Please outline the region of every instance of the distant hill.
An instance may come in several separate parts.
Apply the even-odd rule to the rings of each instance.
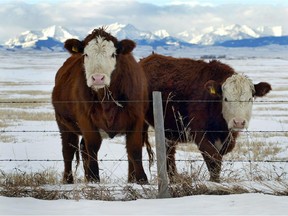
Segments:
[[[185,46],[193,46],[193,44],[187,42],[181,39],[174,37],[170,36],[168,32],[165,30],[159,30],[153,33],[149,31],[143,31],[138,29],[132,25],[130,24],[125,25],[123,24],[115,23],[107,26],[107,31],[118,38],[119,40],[127,38],[134,40],[138,45],[149,46],[153,46],[151,47],[155,48],[159,46],[161,47],[174,46],[182,47]]]
[[[68,30],[65,28],[61,26],[54,26],[56,25],[49,27],[38,31],[34,30],[24,32],[17,37],[12,39],[9,39],[5,44],[6,47],[11,48],[15,48],[19,49],[23,48],[38,49],[48,49],[52,50],[56,49],[58,50],[63,47],[63,42],[69,38],[79,38],[79,36],[75,32]]]
[[[177,47],[175,48],[190,47],[200,45],[212,45],[228,47],[251,47],[264,46],[273,44],[282,45],[287,45],[287,36],[282,35],[283,30],[281,26],[271,27],[259,27],[255,29],[245,25],[237,25],[223,26],[219,28],[211,27],[200,30],[194,29],[179,33],[175,36],[170,35],[164,28],[154,32],[140,30],[130,24],[124,24],[114,23],[106,26],[106,30],[119,39],[119,40],[127,38],[134,40],[138,45],[149,46],[154,48],[159,47],[167,48],[168,47]],[[63,27],[54,25],[41,30],[32,30],[21,33],[20,35],[7,41],[4,45],[1,45],[2,48],[13,49],[25,49],[48,50],[63,50],[63,42],[70,38],[75,38],[82,39],[84,36],[77,32]],[[87,36],[92,30],[86,34]],[[98,28],[99,26],[94,27]]]
[[[267,27],[261,26],[254,28],[244,25],[233,24],[232,25],[217,27],[212,26],[201,29],[193,28],[177,34],[177,38],[178,37],[188,42],[196,44],[207,45],[212,45],[231,40],[235,40],[250,39],[271,36],[283,36],[283,28],[280,26]]]
[[[271,36],[269,37],[265,37],[248,39],[236,40],[230,40],[219,43],[216,43],[215,45],[227,47],[254,47],[265,46],[274,44],[281,45],[288,45],[288,36],[275,37]]]

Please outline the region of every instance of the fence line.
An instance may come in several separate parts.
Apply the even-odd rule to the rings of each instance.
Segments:
[[[0,159],[0,162],[64,162],[64,160],[62,159]],[[223,163],[228,162],[251,163],[288,163],[288,160],[245,160],[236,160],[226,159],[222,160]],[[128,159],[99,159],[96,161],[101,162],[128,162]],[[204,159],[175,159],[176,162],[205,162]],[[147,159],[142,159],[141,161],[149,162],[149,160]],[[157,159],[155,159],[155,162],[157,162]],[[84,161],[80,159],[79,161]],[[72,162],[75,160],[71,160]]]
[[[166,100],[162,100],[163,103],[170,103],[168,102],[175,103],[213,103],[222,102],[222,100],[177,100],[170,99]],[[0,101],[0,104],[15,104],[34,103],[39,103],[39,104],[43,103],[47,103],[51,104],[52,102],[53,101],[39,101],[35,100],[19,101],[10,101],[6,100],[8,101]],[[79,101],[75,100],[71,101],[72,100],[68,101],[54,101],[53,103],[59,103],[57,104],[66,103],[99,103],[108,102],[115,103],[115,101],[108,100],[88,101]],[[256,100],[252,102],[255,103],[288,103],[288,100],[268,100],[270,101],[264,100]],[[152,103],[152,100],[117,100],[117,102],[126,103],[139,103],[148,102]],[[251,103],[251,101],[227,101],[230,102],[244,102]]]
[[[222,163],[238,163],[236,162],[245,163],[288,163],[288,160],[253,160],[249,159],[239,160],[228,160],[223,159]],[[29,159],[13,159],[5,158],[0,160],[0,162],[60,162],[64,162],[64,159]],[[219,103],[223,100],[177,100],[169,99],[159,101],[160,104],[165,103]],[[20,101],[22,100],[14,101],[5,100],[0,101],[0,105],[3,104],[51,104],[53,101],[39,100],[41,101],[34,100],[28,101],[30,100]],[[0,130],[0,133],[59,133],[59,130]],[[66,103],[70,104],[77,103],[89,103],[93,104],[106,102],[110,102],[115,103],[114,101],[105,101],[98,100],[100,101],[54,101],[53,103],[63,104]],[[279,131],[255,130],[247,131],[249,130],[245,130],[240,132],[244,134],[247,133],[287,133],[288,131],[284,130]],[[263,100],[253,101],[254,104],[262,104],[283,103],[288,104],[288,100],[273,100],[269,101]],[[175,162],[183,162],[187,163],[200,162],[205,163],[204,159],[176,159]],[[128,162],[128,159],[111,159],[108,158],[104,159],[98,159],[97,162]],[[213,131],[209,131],[200,130],[196,131],[189,131],[193,136],[193,133],[227,133],[228,130],[222,131],[224,130]],[[118,103],[137,103],[152,102],[152,100],[122,100]],[[185,130],[165,130],[168,132],[180,132]],[[244,102],[251,103],[251,101],[228,101],[231,102]],[[129,131],[124,132],[145,132],[143,131],[136,131],[133,130]],[[149,162],[149,159],[142,159],[141,161]],[[155,159],[156,163],[163,160],[159,159]],[[81,132],[79,131],[64,131],[62,132]],[[122,132],[120,131],[112,131],[115,132]],[[92,131],[85,131],[88,132],[94,132]],[[153,131],[146,131],[149,132],[155,132]],[[109,133],[111,131],[105,131]],[[166,166],[166,161],[164,163]]]
[[[60,131],[58,130],[0,130],[0,133],[59,133]],[[268,133],[266,132],[273,133],[284,133],[288,132],[288,130],[271,131],[267,130],[267,131],[262,130],[258,131],[254,130],[246,130],[244,131],[238,131],[241,133]],[[225,133],[229,132],[228,130],[226,131],[221,130],[217,131],[215,130],[211,131],[205,130],[201,130],[197,131],[189,131],[189,133]],[[140,130],[142,131],[131,130],[129,130],[124,131],[129,133],[132,132],[144,132],[146,131]],[[102,132],[114,132],[123,133],[123,131],[117,131],[115,130],[111,131],[107,130]],[[168,129],[165,131],[172,132],[181,132],[178,130],[174,130]],[[70,131],[61,131],[63,132],[72,132],[77,133],[81,132],[80,130],[78,131],[74,131],[68,130]],[[82,131],[83,132],[97,132],[94,130],[90,131]],[[154,132],[154,130],[148,130],[147,132]]]

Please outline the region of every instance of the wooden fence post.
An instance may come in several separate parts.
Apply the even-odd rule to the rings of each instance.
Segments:
[[[154,91],[152,94],[153,94],[153,102],[154,124],[155,131],[156,149],[157,165],[158,183],[158,198],[170,198],[171,196],[168,189],[167,165],[166,160],[166,149],[165,144],[164,123],[163,116],[162,99],[161,92]]]

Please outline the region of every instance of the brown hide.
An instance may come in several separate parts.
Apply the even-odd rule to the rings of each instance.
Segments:
[[[147,178],[142,165],[142,134],[147,103],[148,98],[146,77],[142,69],[131,54],[126,52],[118,53],[116,57],[116,67],[111,76],[111,83],[109,88],[103,88],[96,92],[87,86],[83,64],[83,57],[82,53],[76,54],[70,51],[71,55],[57,72],[55,80],[55,85],[52,95],[52,101],[55,111],[56,120],[58,124],[62,141],[62,148],[65,166],[63,179],[65,183],[73,183],[73,178],[71,166],[73,158],[79,147],[79,140],[78,136],[82,135],[81,146],[81,151],[84,162],[85,177],[87,181],[99,181],[99,169],[97,159],[97,153],[100,148],[102,139],[98,129],[103,129],[111,138],[118,134],[126,134],[126,146],[128,157],[128,182],[147,183]],[[70,44],[66,45],[72,49],[73,44],[76,40],[72,39]],[[113,39],[113,43],[117,43],[116,39]]]
[[[149,99],[152,100],[152,91],[158,91],[162,92],[165,135],[168,140],[167,155],[168,174],[172,182],[176,173],[175,154],[175,150],[177,142],[185,142],[192,141],[196,143],[204,158],[210,173],[210,179],[213,181],[219,181],[220,175],[222,156],[231,151],[234,147],[238,132],[232,132],[228,131],[228,126],[222,115],[221,90],[221,86],[226,79],[236,73],[231,67],[218,61],[212,61],[208,63],[201,60],[195,60],[187,58],[176,58],[155,54],[151,55],[139,61],[145,72],[148,82]],[[154,126],[152,103],[150,103],[146,118],[150,125]],[[210,93],[207,89],[212,88],[212,83],[219,83],[218,88],[215,87],[215,93]],[[215,145],[216,140],[220,140],[223,144],[222,148],[218,151]],[[266,82],[263,86],[268,87],[267,93],[272,88]]]

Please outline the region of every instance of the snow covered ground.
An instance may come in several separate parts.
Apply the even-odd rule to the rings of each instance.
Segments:
[[[253,109],[253,115],[248,132],[243,132],[238,142],[240,154],[237,149],[227,156],[221,175],[224,185],[229,183],[225,180],[237,179],[239,184],[254,187],[259,187],[254,181],[260,177],[267,183],[266,188],[261,184],[259,191],[265,192],[274,187],[276,191],[286,190],[277,181],[286,183],[287,191],[288,156],[287,152],[288,142],[288,98],[288,56],[287,47],[274,47],[266,48],[232,49],[212,47],[208,48],[195,48],[178,51],[158,49],[158,52],[175,56],[199,58],[205,55],[225,56],[222,61],[232,66],[237,72],[246,74],[256,83],[263,81],[269,82],[272,86],[273,90],[267,97],[256,100]],[[0,102],[37,100],[41,102],[32,107],[24,103],[0,103],[0,111],[1,115],[0,124],[1,129],[0,138],[0,171],[5,173],[22,172],[37,172],[50,169],[58,172],[61,179],[63,167],[60,139],[55,121],[48,121],[41,119],[34,119],[30,116],[25,120],[17,120],[17,114],[33,113],[54,114],[50,101],[50,96],[54,83],[55,73],[67,57],[68,53],[30,52],[14,52],[0,51]],[[49,201],[30,198],[16,198],[0,197],[0,214],[57,215],[87,214],[166,215],[194,214],[199,215],[230,215],[234,214],[247,215],[285,215],[288,211],[288,197],[269,195],[262,193],[252,193],[246,194],[217,196],[213,195],[199,195],[169,199],[142,199],[124,202],[119,201],[79,200],[59,200]],[[125,140],[122,136],[111,139],[105,139],[99,152],[101,184],[110,184],[125,185],[127,180],[127,158],[124,144]],[[181,147],[176,156],[178,170],[188,173],[198,172],[204,182],[208,180],[208,174],[200,154],[196,152],[184,151]],[[149,171],[147,162],[144,162],[144,168],[150,181],[156,178],[156,165]],[[141,47],[134,52],[139,59],[151,53],[150,48]],[[79,169],[77,175],[83,178],[83,170]],[[254,160],[269,160],[273,162],[258,162]],[[248,148],[244,155],[243,148]],[[238,162],[230,162],[234,159]],[[152,142],[154,137],[150,137]],[[148,158],[145,153],[144,158]]]

